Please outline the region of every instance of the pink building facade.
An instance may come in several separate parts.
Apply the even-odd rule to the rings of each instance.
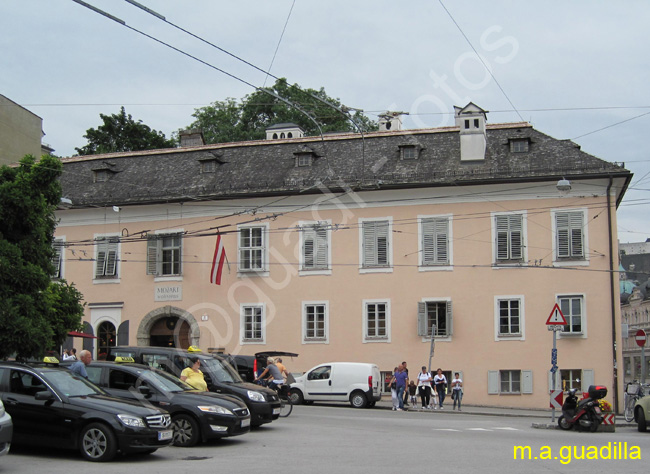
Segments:
[[[432,328],[436,345],[430,367],[463,374],[466,404],[545,408],[549,406],[552,335],[545,323],[557,303],[569,324],[558,336],[557,387],[572,388],[597,383],[610,387],[609,402],[622,384],[614,368],[621,359],[618,283],[612,270],[617,268],[616,209],[632,176],[626,169],[582,152],[575,144],[546,136],[526,123],[486,125],[486,112],[471,104],[457,110],[456,126],[436,129],[379,131],[370,133],[288,138],[64,159],[63,190],[73,207],[58,211],[59,276],[75,283],[87,302],[84,324],[99,339],[85,342],[99,358],[110,344],[198,346],[202,349],[247,354],[268,350],[296,352],[300,357],[283,362],[295,373],[327,361],[374,362],[387,373],[404,360],[414,373],[429,364]],[[227,255],[220,286],[209,282],[218,233]]]

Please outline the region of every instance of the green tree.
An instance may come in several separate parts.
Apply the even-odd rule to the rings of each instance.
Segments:
[[[186,128],[202,130],[207,143],[219,143],[261,139],[265,138],[265,128],[275,124],[288,122],[300,125],[309,136],[330,132],[358,132],[357,124],[364,132],[378,130],[378,124],[359,111],[350,114],[352,121],[335,108],[344,109],[339,99],[330,98],[324,90],[303,89],[296,85],[291,85],[283,78],[277,80],[273,86],[265,89],[268,93],[260,90],[244,97],[239,103],[232,97],[195,110],[193,116],[196,120]],[[337,108],[329,107],[325,102],[332,104]],[[298,107],[291,106],[288,102]]]
[[[87,155],[107,153],[155,149],[175,147],[176,143],[174,139],[166,139],[164,134],[152,129],[140,120],[135,121],[130,114],[126,115],[125,108],[121,107],[120,113],[109,115],[100,114],[103,124],[94,129],[88,129],[84,136],[89,143],[81,148],[74,148],[81,155]]]
[[[75,287],[62,280],[57,282],[52,281],[50,277],[54,270],[52,263],[53,251],[53,236],[56,223],[54,212],[61,199],[61,190],[59,180],[62,170],[62,164],[56,157],[43,156],[39,162],[29,155],[21,160],[18,167],[3,166],[0,170],[0,301],[0,358],[6,358],[14,353],[18,358],[39,357],[47,350],[56,349],[66,338],[68,331],[80,329],[83,313],[82,296]]]

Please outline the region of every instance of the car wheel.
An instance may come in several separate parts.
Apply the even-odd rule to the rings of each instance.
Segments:
[[[636,414],[637,426],[639,432],[646,432],[647,430],[647,425],[646,420],[645,413],[642,407],[639,407]]]
[[[365,395],[361,392],[353,392],[350,397],[350,402],[353,408],[364,408],[367,404],[367,400]]]
[[[566,418],[564,416],[560,416],[558,420],[558,427],[564,430],[570,430],[572,426],[571,424],[567,422]]]
[[[180,414],[172,417],[173,441],[173,445],[180,447],[190,447],[197,444],[200,436],[198,423],[193,417],[185,414]]]
[[[292,389],[289,393],[289,397],[293,405],[299,405],[304,403],[304,399],[303,395],[301,391],[296,389]]]
[[[117,450],[117,444],[115,435],[109,427],[100,423],[91,423],[83,428],[80,435],[80,450],[83,457],[90,461],[99,462],[110,461],[115,457]]]

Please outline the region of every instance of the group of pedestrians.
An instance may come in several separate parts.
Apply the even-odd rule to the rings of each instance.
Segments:
[[[396,411],[403,411],[410,400],[413,407],[417,406],[417,393],[420,397],[422,409],[437,410],[443,410],[448,387],[448,381],[441,368],[437,369],[436,374],[432,376],[424,365],[416,378],[409,379],[407,364],[404,360],[399,366],[395,367],[393,375],[389,383],[393,405],[392,409]],[[460,412],[463,394],[463,382],[458,372],[455,372],[451,384],[452,389],[451,393],[454,411],[457,405]]]

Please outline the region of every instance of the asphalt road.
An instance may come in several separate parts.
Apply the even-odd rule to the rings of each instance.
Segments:
[[[647,473],[650,459],[650,433],[637,433],[635,425],[617,427],[616,433],[586,433],[534,429],[530,418],[487,416],[440,412],[396,412],[374,409],[353,409],[348,406],[296,406],[291,416],[255,430],[246,435],[201,445],[194,448],[164,448],[151,455],[122,457],[108,464],[89,463],[81,459],[79,453],[13,446],[10,455],[0,459],[0,473],[130,473],[164,473],[265,472],[320,474],[325,473],[373,473],[400,470],[410,473],[536,473],[546,471],[557,473]],[[514,446],[531,447],[518,452],[518,459],[514,459]],[[625,455],[642,459],[622,459]],[[593,457],[599,459],[575,459]]]

